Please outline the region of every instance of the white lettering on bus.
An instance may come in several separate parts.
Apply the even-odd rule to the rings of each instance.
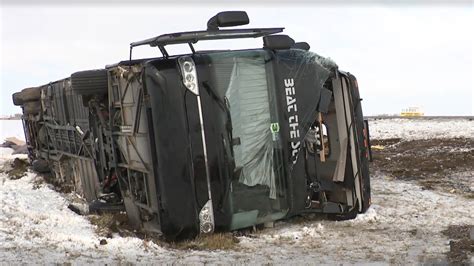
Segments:
[[[289,117],[288,121],[289,125],[289,135],[291,143],[290,142],[291,152],[291,156],[293,164],[295,164],[297,159],[297,155],[300,147],[300,141],[299,124],[298,119],[296,97],[295,92],[294,79],[292,78],[290,79],[284,79],[287,106],[287,110]]]

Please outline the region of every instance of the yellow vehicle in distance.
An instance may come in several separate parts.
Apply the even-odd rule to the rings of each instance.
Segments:
[[[403,117],[417,117],[424,116],[424,112],[422,111],[420,107],[409,107],[405,109],[402,109],[402,111],[400,115]]]

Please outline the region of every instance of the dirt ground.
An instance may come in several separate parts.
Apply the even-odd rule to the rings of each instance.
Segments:
[[[468,259],[468,254],[474,254],[474,225],[461,225],[459,226],[449,226],[448,229],[444,230],[443,233],[444,234],[451,239],[449,243],[450,247],[449,253],[447,254],[448,260],[454,264],[458,264],[467,263]]]
[[[423,188],[458,194],[474,200],[474,183],[472,173],[474,170],[474,139],[458,138],[448,139],[409,140],[395,139],[373,140],[372,143],[373,162],[370,166],[372,172],[382,172],[389,175],[394,178],[402,180],[414,180],[420,184]]]
[[[373,161],[370,171],[384,173],[395,179],[416,181],[423,189],[441,191],[459,195],[474,200],[474,179],[473,175],[474,169],[474,139],[466,138],[411,140],[404,140],[396,138],[393,139],[375,140],[371,143],[373,147]],[[474,255],[474,224],[465,225],[452,225],[442,232],[450,239],[450,250],[447,255],[448,261],[454,264],[468,264],[468,255]]]

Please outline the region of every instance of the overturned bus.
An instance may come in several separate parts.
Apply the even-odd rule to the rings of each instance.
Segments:
[[[130,44],[130,58],[102,69],[76,72],[69,77],[37,87],[27,88],[12,95],[14,104],[23,107],[23,124],[31,162],[36,171],[51,171],[57,183],[72,188],[96,209],[124,208],[132,225],[145,230],[159,232],[170,239],[194,237],[199,234],[244,228],[267,223],[305,213],[324,213],[335,219],[349,219],[368,209],[370,200],[368,128],[363,118],[357,80],[352,74],[340,71],[335,63],[310,51],[308,43],[296,42],[288,36],[279,34],[284,28],[221,29],[250,23],[247,14],[241,11],[220,12],[208,21],[208,30],[167,34]],[[263,48],[236,50],[195,51],[195,42],[236,38],[263,38]],[[132,59],[132,48],[142,45],[158,47],[163,56],[149,59]],[[191,53],[183,55],[169,55],[165,46],[188,43]]]

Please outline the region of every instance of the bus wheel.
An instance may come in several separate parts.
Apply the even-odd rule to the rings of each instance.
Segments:
[[[34,115],[38,114],[41,110],[41,105],[39,101],[28,101],[30,102],[25,102],[23,105],[23,113],[26,115]]]
[[[108,84],[107,69],[99,69],[97,70],[89,70],[76,72],[71,75],[71,81],[72,89],[78,94],[83,96],[102,95],[107,93],[108,88]]]
[[[17,92],[13,94],[12,97],[14,105],[19,106],[21,106],[24,102],[21,97],[21,92]]]

